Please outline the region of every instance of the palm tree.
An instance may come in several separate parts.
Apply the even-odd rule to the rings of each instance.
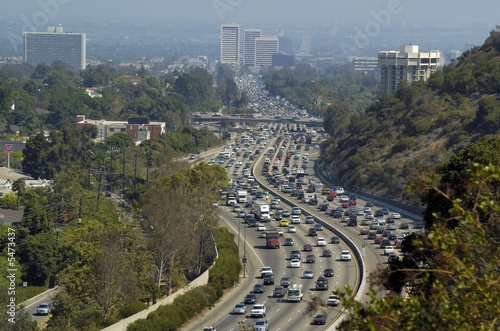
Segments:
[[[26,188],[26,184],[24,180],[19,178],[13,182],[13,186],[12,187],[13,191],[17,194],[17,210],[19,210],[20,206],[20,199]]]

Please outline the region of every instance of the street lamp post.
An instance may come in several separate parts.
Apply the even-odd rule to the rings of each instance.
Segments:
[[[243,266],[244,272],[244,278],[246,278],[246,264],[247,260],[246,253],[246,233],[247,227],[245,227],[244,236],[244,249],[243,258],[243,262],[244,268]]]

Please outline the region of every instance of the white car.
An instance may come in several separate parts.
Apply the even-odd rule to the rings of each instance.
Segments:
[[[48,315],[50,312],[50,304],[48,303],[41,303],[37,308],[37,315]]]
[[[296,231],[297,231],[295,226],[289,226],[288,228],[288,232],[291,233],[296,233]]]
[[[292,215],[291,219],[291,223],[294,224],[300,224],[301,222],[300,216],[296,215]]]
[[[254,317],[265,317],[266,315],[266,308],[264,304],[255,304],[251,310],[251,316]]]
[[[326,242],[325,238],[321,237],[318,237],[317,242],[317,246],[326,246],[327,243]]]
[[[258,231],[266,231],[266,227],[262,224],[259,224],[258,227]]]
[[[267,234],[266,231],[261,231],[260,236],[262,238],[266,238]]]
[[[327,300],[327,302],[326,302],[328,306],[338,306],[340,303],[339,297],[336,295],[330,295]]]
[[[341,187],[337,187],[335,192],[336,192],[337,195],[342,194],[344,193],[344,189]]]
[[[396,253],[394,248],[392,247],[394,246],[386,246],[384,249],[384,254],[387,255],[393,254]]]
[[[292,215],[301,215],[301,211],[300,207],[293,207],[292,210]]]
[[[254,330],[257,331],[267,331],[269,330],[268,321],[265,319],[261,318],[256,321],[254,325]]]
[[[401,219],[401,214],[399,213],[393,213],[392,215],[393,219]]]
[[[349,202],[349,197],[346,195],[341,195],[340,198],[340,202]]]
[[[300,268],[300,260],[298,259],[292,259],[290,262],[290,266],[293,268]]]
[[[352,259],[351,253],[347,250],[343,250],[342,252],[341,250],[341,261],[351,261]]]

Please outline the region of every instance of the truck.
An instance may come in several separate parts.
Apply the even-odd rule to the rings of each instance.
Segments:
[[[313,189],[315,193],[323,193],[323,191],[324,185],[322,183],[311,180],[310,183],[309,187]]]
[[[266,315],[266,308],[264,304],[255,304],[251,310],[251,316],[254,317],[265,317]]]
[[[270,230],[266,231],[266,244],[267,248],[275,248],[279,249],[280,247],[279,236],[279,232],[275,230]]]
[[[287,301],[290,302],[301,302],[303,297],[302,287],[301,283],[300,285],[294,284],[293,286],[288,289],[287,296]]]
[[[237,201],[240,203],[245,203],[247,200],[247,191],[241,190],[242,191],[237,191]]]
[[[258,221],[263,222],[270,222],[271,218],[270,213],[270,207],[268,203],[267,202],[258,200],[254,204],[253,208],[255,217]]]
[[[222,152],[223,157],[226,159],[230,159],[232,155],[232,150],[231,146],[225,146]]]
[[[304,193],[303,202],[307,204],[317,204],[318,202],[317,198],[316,193]]]

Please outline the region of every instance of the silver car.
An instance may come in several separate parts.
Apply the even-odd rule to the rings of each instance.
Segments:
[[[247,312],[247,308],[245,304],[243,303],[237,303],[233,309],[233,314],[246,314]]]
[[[37,308],[37,315],[48,315],[50,312],[50,304],[48,303],[41,303]]]

